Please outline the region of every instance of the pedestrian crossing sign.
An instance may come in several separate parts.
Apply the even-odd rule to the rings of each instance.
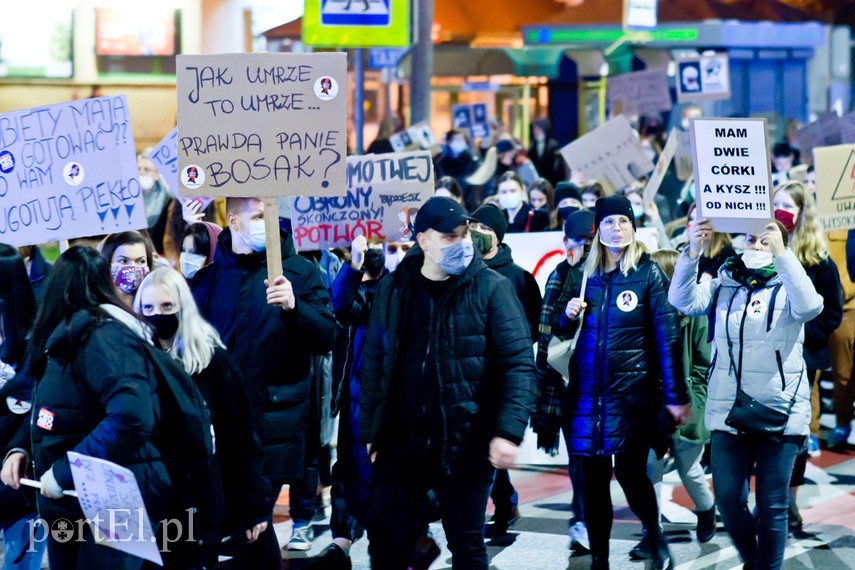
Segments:
[[[410,40],[409,0],[306,0],[302,26],[304,44],[319,47],[409,47]]]

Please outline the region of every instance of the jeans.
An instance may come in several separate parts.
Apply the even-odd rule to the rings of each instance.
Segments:
[[[290,482],[289,491],[289,513],[295,527],[305,526],[310,524],[316,512],[316,500],[320,474],[317,456],[312,463],[306,466],[303,479]]]
[[[805,437],[785,437],[783,443],[765,438],[746,435],[735,435],[715,430],[712,435],[711,465],[716,494],[716,501],[726,529],[745,564],[755,569],[781,569],[787,536],[789,494],[788,487],[796,455],[803,443]],[[756,480],[756,496],[757,512],[756,519],[748,507],[749,480],[753,470]]]
[[[43,526],[33,527],[37,516],[33,513],[32,518],[23,517],[16,521],[2,527],[4,542],[4,557],[3,570],[39,570],[46,549],[47,543],[45,534],[48,530]],[[31,532],[34,540],[30,543]]]
[[[613,471],[625,495],[631,509],[641,521],[648,536],[654,539],[660,535],[658,505],[653,485],[647,474],[647,449],[619,453],[613,456],[578,456],[573,458],[581,464],[584,471],[584,495],[586,522],[592,555],[602,560],[608,560],[609,542],[613,518],[613,508],[611,498],[610,485]]]
[[[425,533],[425,523],[430,515],[426,512],[428,490],[433,488],[439,505],[442,523],[452,555],[452,569],[487,570],[488,566],[484,534],[485,510],[494,472],[485,457],[467,459],[449,475],[442,469],[439,454],[424,454],[419,451],[399,449],[381,449],[374,464],[372,490],[367,525],[371,565],[374,570],[405,570],[411,561],[417,540]]]
[[[495,511],[494,517],[498,519],[510,519],[514,512],[518,506],[519,497],[511,482],[508,470],[500,469],[502,470],[496,470],[494,482],[490,494],[490,498],[494,501]]]

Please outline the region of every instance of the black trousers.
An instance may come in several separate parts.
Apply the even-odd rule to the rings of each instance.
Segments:
[[[440,509],[441,518],[451,552],[453,570],[487,570],[488,564],[484,536],[485,510],[494,472],[485,457],[471,459],[448,475],[442,470],[439,454],[416,451],[410,448],[380,450],[373,468],[373,480],[367,525],[372,570],[405,570],[411,561],[417,540],[424,532],[426,522],[430,519],[425,498],[429,490],[434,490]]]
[[[660,533],[658,507],[654,487],[647,474],[647,464],[648,448],[621,453],[612,456],[577,456],[573,459],[581,464],[584,479],[583,492],[586,522],[592,555],[604,559],[608,559],[610,533],[613,521],[613,508],[610,491],[610,484],[613,471],[627,499],[630,508],[640,520],[646,531],[649,538],[655,539]]]

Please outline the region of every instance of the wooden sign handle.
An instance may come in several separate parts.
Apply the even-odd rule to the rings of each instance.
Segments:
[[[280,231],[278,213],[278,199],[275,197],[266,197],[262,199],[264,208],[264,216],[266,235],[266,248],[268,275],[268,279],[271,286],[275,279],[283,274],[283,270],[281,252]]]

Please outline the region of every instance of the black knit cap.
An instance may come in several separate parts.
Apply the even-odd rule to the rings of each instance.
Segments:
[[[494,231],[500,243],[502,242],[508,227],[508,222],[505,216],[505,213],[493,204],[485,204],[475,210],[472,216],[476,221],[489,227]]]
[[[577,199],[581,204],[582,198],[581,193],[576,185],[570,182],[563,182],[558,183],[555,187],[555,195],[554,202],[556,206],[563,200],[568,198]]]
[[[631,204],[629,200],[623,196],[617,195],[597,199],[595,207],[596,212],[595,217],[595,222],[596,228],[599,228],[601,221],[607,217],[613,215],[622,215],[627,217],[631,221],[634,231],[636,228],[636,224]]]

